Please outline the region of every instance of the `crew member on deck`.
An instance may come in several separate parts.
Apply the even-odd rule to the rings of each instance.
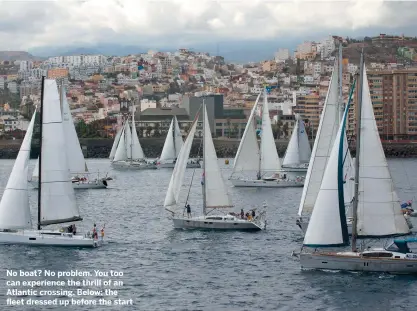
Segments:
[[[191,216],[191,208],[189,204],[188,203],[186,207],[187,211],[187,215],[189,219]]]

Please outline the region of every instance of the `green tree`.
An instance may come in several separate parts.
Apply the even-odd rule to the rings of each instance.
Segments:
[[[282,132],[284,133],[285,137],[288,137],[288,123],[285,123],[282,128]]]
[[[279,139],[282,135],[282,121],[280,120],[278,120],[278,122],[272,125],[272,129],[275,139]]]
[[[150,137],[151,134],[153,129],[152,127],[148,125],[146,128],[146,136],[149,137]]]
[[[160,123],[156,123],[154,127],[154,129],[153,136],[155,137],[159,137],[161,136],[160,127]]]

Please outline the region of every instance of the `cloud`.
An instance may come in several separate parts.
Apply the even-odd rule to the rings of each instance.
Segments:
[[[38,1],[0,0],[0,50],[24,49],[45,46],[89,45],[99,43],[108,43],[162,47],[166,46],[228,40],[260,40],[264,39],[277,40],[289,36],[300,37],[318,33],[341,34],[356,32],[366,29],[396,30],[407,27],[415,32],[408,35],[416,35],[417,17],[417,2],[398,2],[374,0],[363,1],[310,1],[210,0],[90,0],[80,1],[72,0]]]

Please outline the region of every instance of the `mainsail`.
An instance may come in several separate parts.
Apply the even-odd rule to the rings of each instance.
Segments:
[[[265,88],[264,93],[264,100],[262,110],[262,127],[261,136],[260,157],[261,155],[260,164],[260,170],[261,174],[268,172],[275,172],[281,169],[281,165],[280,160],[278,155],[274,138],[272,130],[270,117],[269,112],[269,107],[267,99],[267,93]]]
[[[257,98],[251,112],[248,122],[246,126],[240,143],[235,157],[232,175],[237,172],[250,171],[259,171],[259,166],[260,152],[258,143],[257,139],[255,113],[260,97],[262,93],[260,93]]]
[[[43,120],[42,154],[41,189],[41,224],[46,225],[81,220],[80,214],[76,204],[74,191],[69,171],[65,143],[65,135],[61,111],[60,110],[60,98],[55,80],[46,79],[45,81],[43,109],[44,113]]]
[[[204,184],[205,192],[205,208],[231,207],[232,203],[223,179],[219,166],[215,149],[213,142],[208,119],[206,107],[204,104],[204,119],[203,123],[204,129],[204,134],[203,141],[204,139],[203,150],[204,154],[203,163]]]
[[[296,123],[284,157],[283,162],[283,167],[288,166],[298,166],[309,162],[311,155],[311,150],[307,134],[305,128],[303,120],[296,114]]]
[[[75,128],[74,124],[67,99],[65,95],[65,89],[62,85],[61,96],[63,123],[65,135],[67,157],[68,161],[68,166],[71,173],[79,173],[83,172],[88,171],[84,157],[81,148]]]
[[[339,69],[336,59],[330,82],[320,121],[309,164],[304,185],[303,191],[298,214],[301,216],[312,211],[322,182],[325,169],[339,128],[340,120],[340,116],[339,112],[340,108],[338,79]]]
[[[160,159],[161,161],[172,160],[176,159],[179,155],[181,149],[184,144],[177,120],[175,116],[174,116],[171,122],[163,148]]]

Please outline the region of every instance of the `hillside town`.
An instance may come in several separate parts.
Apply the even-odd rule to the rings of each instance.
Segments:
[[[343,45],[343,94],[346,102],[355,75],[358,71],[359,55],[364,48],[369,82],[375,114],[382,141],[417,141],[417,38],[381,34],[360,40],[331,36],[316,42],[307,41],[299,44],[294,52],[280,47],[270,59],[255,63],[240,64],[228,63],[219,55],[213,56],[203,52],[197,52],[184,48],[174,52],[149,51],[141,54],[124,56],[88,55],[55,56],[44,60],[15,59],[11,60],[0,60],[0,134],[3,139],[21,138],[28,125],[30,116],[40,101],[41,76],[56,79],[59,85],[65,86],[67,96],[80,138],[113,138],[127,113],[134,109],[139,137],[165,137],[172,118],[175,114],[185,137],[203,97],[206,101],[211,130],[217,139],[241,139],[250,112],[259,93],[266,87],[274,135],[277,140],[290,138],[295,121],[295,115],[299,114],[304,119],[309,137],[313,140],[319,124],[321,111],[325,100],[339,44]],[[349,130],[354,131],[355,113],[350,114]]]

